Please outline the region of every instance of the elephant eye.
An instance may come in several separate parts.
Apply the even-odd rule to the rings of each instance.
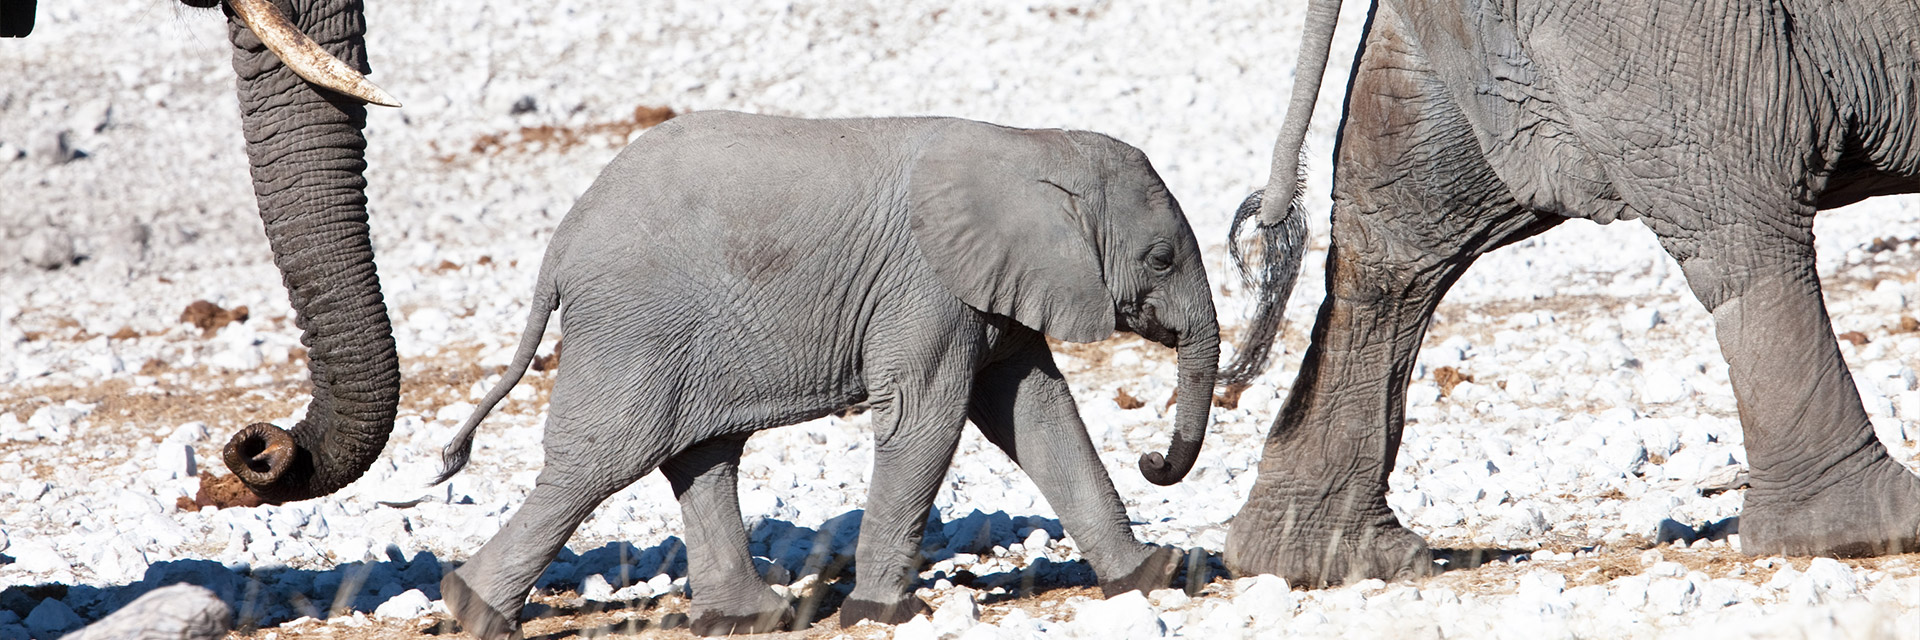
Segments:
[[[1149,268],[1158,273],[1165,273],[1173,268],[1173,250],[1165,244],[1156,244],[1149,251],[1146,257],[1146,261]]]

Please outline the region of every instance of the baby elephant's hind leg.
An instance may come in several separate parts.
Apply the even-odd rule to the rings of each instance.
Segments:
[[[690,582],[693,594],[691,631],[704,636],[763,633],[785,629],[793,622],[794,613],[788,601],[771,590],[754,569],[737,496],[737,471],[746,435],[711,438],[667,460],[661,467],[680,502],[686,527]]]
[[[464,565],[443,577],[441,588],[448,609],[468,633],[482,640],[496,640],[509,637],[519,629],[518,616],[530,589],[577,527],[602,501],[621,487],[607,485],[580,487],[554,483],[543,473],[525,504],[512,516],[507,525]]]
[[[633,437],[665,410],[655,403],[652,416],[606,412],[601,406],[646,406],[642,389],[623,387],[613,378],[563,374],[555,392],[543,438],[544,466],[529,497],[507,524],[464,565],[444,577],[441,586],[447,608],[470,634],[482,640],[507,639],[518,630],[518,615],[532,586],[579,525],[608,497],[650,472],[673,453],[669,444],[656,438]]]

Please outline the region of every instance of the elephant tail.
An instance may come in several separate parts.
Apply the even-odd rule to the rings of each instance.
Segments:
[[[464,423],[452,441],[443,448],[443,467],[432,484],[437,485],[443,483],[463,469],[469,461],[473,439],[478,426],[490,412],[512,389],[524,375],[534,358],[552,313],[560,304],[559,293],[550,270],[554,261],[548,260],[544,262],[535,287],[532,306],[518,347],[501,379],[488,393]]]

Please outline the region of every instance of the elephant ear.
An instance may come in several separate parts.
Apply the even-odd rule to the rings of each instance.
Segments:
[[[912,237],[942,284],[967,305],[982,311],[1003,315],[1054,338],[1072,342],[1091,342],[1107,338],[1115,329],[1115,312],[1081,211],[1093,205],[1083,198],[1099,187],[1091,175],[1090,166],[1061,131],[1013,129],[964,121],[945,126],[915,163],[908,183]]]

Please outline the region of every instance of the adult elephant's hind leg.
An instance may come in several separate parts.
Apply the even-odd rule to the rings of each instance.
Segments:
[[[1750,470],[1751,488],[1747,489],[1740,525],[1742,551],[1751,554],[1866,556],[1920,551],[1920,479],[1891,457],[1886,447],[1877,439],[1841,353],[1820,293],[1809,228],[1788,239],[1776,226],[1737,224],[1706,228],[1696,235],[1662,226],[1662,240],[1680,260],[1690,286],[1715,317],[1716,333],[1735,393]],[[1810,225],[1811,210],[1786,217]],[[1747,222],[1768,218],[1757,215],[1728,217]]]
[[[748,549],[748,536],[742,521],[737,492],[737,471],[746,435],[707,439],[668,460],[660,466],[680,502],[686,527],[690,579],[693,595],[691,631],[704,636],[762,633],[786,629],[795,615],[787,600],[772,591],[755,570]]]
[[[1384,499],[1404,425],[1405,392],[1425,330],[1441,297],[1480,254],[1552,227],[1561,219],[1528,212],[1515,203],[1480,152],[1467,121],[1426,65],[1384,18],[1376,20],[1353,80],[1337,163],[1326,297],[1319,311],[1311,343],[1283,410],[1268,435],[1256,483],[1231,528],[1224,560],[1238,574],[1272,573],[1298,585],[1322,585],[1372,577],[1393,578],[1423,575],[1431,570],[1431,555],[1423,539],[1400,524]]]
[[[1167,587],[1177,569],[1180,557],[1173,549],[1141,543],[1133,534],[1126,509],[1089,437],[1065,379],[1056,367],[1042,335],[1029,329],[1017,327],[1009,357],[986,367],[977,378],[969,416],[990,442],[999,447],[1031,477],[1100,578],[1103,591],[1108,597],[1133,590],[1148,591]]]

